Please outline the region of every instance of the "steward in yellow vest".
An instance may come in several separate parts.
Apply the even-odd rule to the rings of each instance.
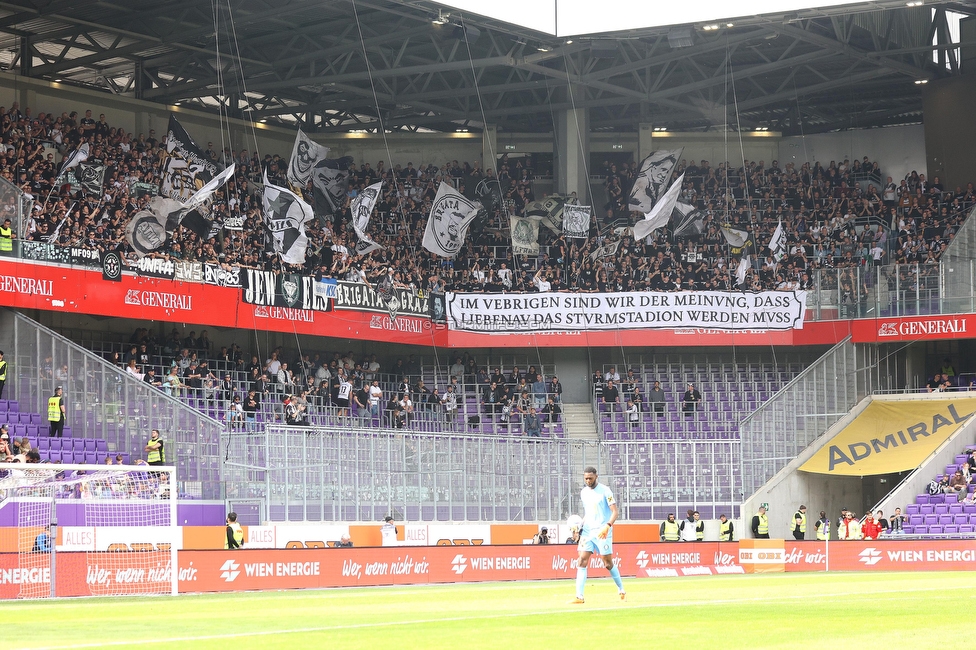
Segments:
[[[10,219],[5,219],[2,226],[0,226],[0,253],[11,252],[13,248],[12,243],[13,239],[15,236],[12,230]]]
[[[792,526],[791,529],[795,540],[802,540],[805,538],[806,528],[806,506],[802,504],[794,514]]]
[[[764,507],[760,506],[756,515],[753,516],[751,528],[754,538],[761,539],[769,539],[768,522],[768,518]]]
[[[65,420],[65,409],[62,392],[62,387],[58,386],[55,390],[54,395],[48,399],[47,418],[50,424],[50,437],[62,437],[63,431]]]
[[[831,522],[824,511],[820,511],[820,519],[815,523],[816,535],[817,540],[824,541],[829,540]]]
[[[660,540],[665,541],[673,542],[679,540],[679,525],[675,520],[675,516],[673,513],[669,513],[666,521],[663,522],[660,527]]]
[[[734,527],[732,522],[723,514],[719,518],[720,524],[719,537],[719,541],[733,541],[734,533]]]
[[[243,547],[244,532],[241,526],[237,521],[237,514],[234,512],[230,512],[227,517],[226,535],[224,549],[237,549]]]

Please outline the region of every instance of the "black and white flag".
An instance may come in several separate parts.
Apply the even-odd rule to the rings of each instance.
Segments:
[[[356,247],[356,252],[361,255],[383,248],[371,239],[366,232],[373,209],[378,198],[382,187],[382,180],[369,186],[362,190],[353,201],[350,207],[353,226],[359,242]]]
[[[591,260],[596,261],[608,257],[612,257],[616,255],[621,243],[620,239],[603,245],[593,251],[590,255]]]
[[[536,256],[539,254],[539,246],[538,241],[540,225],[540,218],[510,216],[510,227],[513,255]]]
[[[474,189],[474,196],[484,207],[486,211],[490,214],[494,212],[495,208],[501,205],[503,201],[503,190],[500,179],[494,177],[487,177],[480,180],[476,185]]]
[[[562,230],[562,224],[565,205],[574,204],[578,202],[575,197],[556,194],[553,194],[540,201],[533,201],[525,205],[524,217],[536,217],[540,219],[540,223],[548,228],[553,232],[559,234]]]
[[[126,239],[138,257],[142,257],[163,247],[169,233],[179,221],[182,204],[175,200],[157,196],[152,198],[145,209],[135,213],[130,220],[126,228]]]
[[[67,221],[77,204],[77,202],[73,202],[66,212],[65,215],[53,233],[46,238],[47,243],[57,243],[58,238],[63,227]]]
[[[438,256],[454,258],[463,244],[469,226],[483,207],[479,202],[469,200],[447,183],[441,182],[431,208],[426,227],[423,243],[424,248]]]
[[[642,162],[629,199],[629,210],[649,213],[653,207],[665,192],[675,167],[680,159],[683,148],[672,150],[661,150],[652,152]]]
[[[314,165],[312,173],[313,191],[316,215],[321,216],[331,215],[345,206],[346,196],[348,190],[349,166],[353,161],[352,157],[347,156],[337,159],[321,159]]]
[[[743,230],[735,229],[728,225],[724,225],[720,228],[722,233],[730,247],[735,248],[742,248],[746,243],[749,237],[749,232]]]
[[[90,154],[90,146],[87,142],[82,144],[71,153],[68,157],[64,159],[61,169],[58,175],[59,180],[67,171],[76,167],[87,160]]]
[[[263,213],[265,224],[272,237],[274,249],[284,263],[291,264],[304,264],[308,242],[305,232],[305,226],[314,216],[312,209],[307,203],[288,189],[276,186],[269,182],[265,172],[263,198]]]
[[[86,193],[100,197],[102,196],[102,192],[106,167],[105,165],[90,165],[86,163],[80,163],[75,174],[78,183]]]
[[[179,224],[193,231],[204,240],[210,240],[219,230],[219,226],[215,227],[208,205],[213,194],[234,175],[236,165],[232,163],[192,195],[183,206],[181,219]]]
[[[675,205],[673,217],[677,220],[677,224],[674,228],[673,232],[673,236],[677,238],[682,238],[693,237],[701,234],[704,230],[704,212],[690,204],[679,201]]]
[[[780,221],[772,236],[768,245],[768,249],[772,252],[774,259],[778,262],[785,256],[787,247],[786,240],[786,236],[781,221]]]
[[[299,128],[295,141],[287,174],[287,178],[290,184],[296,187],[304,189],[308,182],[312,178],[314,167],[320,160],[324,160],[328,156],[329,148],[313,141]]]
[[[584,239],[588,238],[591,220],[591,206],[575,205],[567,205],[563,208],[562,217],[562,230],[565,237]]]
[[[161,193],[167,197],[184,203],[199,189],[206,185],[217,173],[217,166],[196,144],[174,116],[170,115],[166,146],[166,156],[163,161],[161,175]]]
[[[684,174],[682,174],[645,216],[644,220],[637,222],[633,228],[635,240],[642,240],[658,228],[666,227],[669,222],[680,192]]]

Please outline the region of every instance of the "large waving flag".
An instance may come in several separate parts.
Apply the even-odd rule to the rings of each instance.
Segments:
[[[774,259],[778,262],[783,258],[786,252],[786,236],[781,221],[780,221],[772,236],[768,246],[769,249],[773,254]]]
[[[684,176],[683,173],[672,185],[662,197],[645,216],[644,220],[638,222],[633,228],[635,240],[641,240],[648,236],[656,229],[667,226],[669,222],[680,192]]]
[[[468,199],[448,184],[441,182],[430,211],[423,240],[423,247],[438,256],[454,258],[463,244],[470,224],[477,216],[482,207],[480,202]]]
[[[162,195],[184,203],[200,188],[206,185],[217,173],[217,165],[198,146],[174,116],[170,114],[166,146],[167,157],[163,160],[160,191]]]
[[[670,179],[683,151],[683,147],[675,150],[661,150],[652,152],[642,162],[629,199],[629,210],[648,213],[664,193]]]
[[[265,172],[263,198],[264,218],[265,224],[271,234],[274,248],[283,262],[290,264],[304,264],[308,242],[304,225],[314,218],[312,208],[302,199],[286,188],[275,186],[269,182]]]
[[[82,144],[71,153],[64,161],[57,177],[59,178],[64,175],[67,171],[76,167],[87,160],[90,154],[90,146],[87,142]]]
[[[352,157],[347,156],[337,159],[322,159],[315,164],[312,171],[313,193],[315,201],[315,214],[322,216],[331,215],[344,206],[348,189],[349,166],[353,161]]]
[[[134,214],[127,225],[126,230],[126,239],[138,257],[142,257],[163,247],[168,235],[180,221],[183,206],[178,201],[157,195],[151,199],[146,208]]]
[[[368,237],[367,230],[373,209],[378,198],[382,187],[382,180],[369,186],[361,191],[353,201],[350,207],[354,230],[359,241],[356,246],[356,252],[362,255],[384,248]]]
[[[287,175],[288,183],[300,188],[304,188],[312,177],[315,165],[321,160],[326,159],[330,149],[313,141],[299,128],[294,145]]]

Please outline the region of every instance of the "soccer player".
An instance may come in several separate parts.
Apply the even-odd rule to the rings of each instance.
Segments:
[[[595,552],[602,556],[605,566],[616,584],[621,600],[625,600],[626,596],[618,568],[614,565],[612,555],[612,527],[618,516],[618,510],[610,487],[598,483],[597,470],[591,466],[584,469],[584,486],[581,491],[581,498],[584,508],[583,525],[578,546],[579,552],[576,585],[576,597],[570,604],[584,604],[584,589],[587,577],[587,568],[591,555]]]

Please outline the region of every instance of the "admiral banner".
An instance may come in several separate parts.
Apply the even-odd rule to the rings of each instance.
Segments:
[[[586,331],[629,329],[655,329],[698,328],[721,331],[779,331],[802,328],[806,301],[806,291],[747,293],[719,292],[659,292],[599,293],[546,293],[519,295],[507,294],[447,294],[448,326],[451,330],[492,333]]]
[[[417,294],[411,289],[396,287],[391,288],[391,297],[386,301],[370,286],[363,283],[340,281],[337,284],[335,304],[335,309],[388,313],[394,318],[399,314],[429,319],[431,314],[428,297]]]
[[[837,434],[804,464],[799,470],[815,473],[843,476],[866,476],[907,471],[917,467],[976,412],[976,399],[969,398],[950,399],[925,399],[906,401],[873,401],[845,428]]]

